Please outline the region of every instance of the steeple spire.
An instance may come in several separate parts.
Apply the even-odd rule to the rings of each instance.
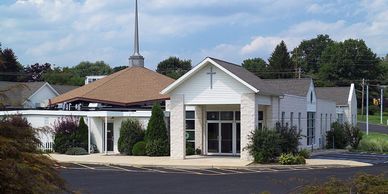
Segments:
[[[144,57],[140,55],[139,48],[139,40],[138,23],[138,2],[139,1],[135,0],[135,16],[134,41],[134,51],[132,56],[130,56],[129,61],[129,65],[132,66],[137,66],[144,67]]]

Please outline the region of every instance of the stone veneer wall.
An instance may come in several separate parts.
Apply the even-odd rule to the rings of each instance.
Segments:
[[[185,96],[177,94],[179,95],[175,95],[171,96],[171,102],[170,123],[170,154],[172,159],[184,159],[185,157],[186,148],[185,131],[185,114],[184,97]]]
[[[251,132],[255,130],[257,126],[258,111],[258,106],[256,103],[256,99],[255,101],[256,95],[253,93],[248,93],[246,94],[242,94],[241,97],[241,154],[240,156],[242,160],[252,161],[253,157],[249,154],[248,150],[244,149],[249,143],[250,142],[248,136],[249,136]]]

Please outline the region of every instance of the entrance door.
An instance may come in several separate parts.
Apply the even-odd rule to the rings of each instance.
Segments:
[[[221,123],[221,138],[220,136],[221,144],[221,153],[233,153],[233,123]]]
[[[107,134],[107,151],[113,151],[114,145],[114,130],[113,123],[108,123],[107,129],[108,127]]]
[[[208,123],[208,153],[219,153],[219,123]]]

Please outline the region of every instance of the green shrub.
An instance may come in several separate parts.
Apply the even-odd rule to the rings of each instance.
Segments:
[[[168,156],[169,154],[169,144],[167,140],[157,139],[155,140],[148,140],[146,143],[146,154],[149,156]]]
[[[291,153],[285,154],[287,153],[282,153],[279,158],[279,163],[283,165],[292,165],[301,164],[305,164],[306,162],[304,157],[300,155],[294,155]]]
[[[281,125],[281,123],[277,121],[275,130],[280,134],[280,140],[281,138],[280,144],[280,148],[282,153],[291,153],[296,154],[298,151],[298,147],[300,144],[299,140],[302,138],[301,133],[302,132],[296,128],[298,127],[293,126],[289,127],[287,123],[286,125]]]
[[[365,135],[363,139],[360,142],[358,149],[363,151],[381,153],[388,153],[388,135],[384,134],[375,133],[371,133],[367,136]]]
[[[332,124],[331,129],[330,131],[327,131],[326,136],[326,140],[327,142],[326,147],[329,149],[333,148],[333,138],[334,140],[334,148],[337,149],[343,149],[348,145],[347,140],[347,139],[343,125],[337,122],[336,122]]]
[[[87,155],[88,153],[84,148],[80,147],[72,147],[74,148],[70,148],[64,153],[67,155]]]
[[[202,150],[198,148],[196,149],[195,150],[195,154],[197,155],[201,155],[202,154]]]
[[[146,154],[146,145],[145,141],[140,141],[138,142],[133,146],[132,153],[134,156],[145,156]]]
[[[310,158],[310,154],[311,154],[309,150],[305,149],[303,149],[299,151],[298,155],[299,155],[306,159]]]
[[[128,120],[124,120],[121,124],[120,131],[120,136],[118,140],[118,149],[120,153],[128,155],[132,155],[133,146],[138,142],[144,140],[144,131],[140,122],[136,119],[126,119]]]
[[[78,122],[77,118],[70,116],[72,117],[63,117],[56,120],[53,127],[54,131],[54,142],[53,149],[57,152],[63,154],[70,148],[73,147],[82,147],[80,146],[82,142],[78,141],[77,136]]]
[[[193,146],[187,145],[186,146],[186,155],[195,155],[195,150]]]
[[[347,123],[345,123],[344,125],[343,123],[343,128],[344,128],[347,141],[347,144],[351,146],[353,149],[357,149],[361,140],[363,135],[361,129],[357,127],[355,127]]]
[[[88,148],[88,127],[85,122],[82,116],[79,121],[78,128],[76,132],[76,141],[80,142],[79,143],[79,146],[85,149],[86,151]]]
[[[351,180],[340,180],[335,178],[331,178],[331,179],[323,183],[306,185],[300,189],[296,193],[308,194],[313,193],[325,193],[329,194],[333,193],[363,193],[367,194],[378,193],[388,193],[388,178],[384,177],[384,175],[371,175],[363,173],[362,174],[358,174],[354,176]]]
[[[249,136],[250,142],[246,148],[253,157],[255,162],[260,163],[267,163],[275,161],[276,157],[280,155],[281,151],[280,144],[280,134],[273,130],[263,129],[255,129]]]
[[[145,136],[146,146],[146,151],[147,155],[152,156],[165,156],[169,155],[169,144],[166,125],[164,119],[164,115],[163,111],[160,106],[160,105],[155,103],[153,106],[152,110],[152,114],[148,124]]]

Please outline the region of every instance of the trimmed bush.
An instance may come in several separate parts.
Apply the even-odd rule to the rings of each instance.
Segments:
[[[292,165],[301,164],[305,164],[306,162],[304,157],[300,155],[294,155],[291,153],[285,154],[287,153],[282,153],[279,158],[279,163],[283,165]]]
[[[332,124],[331,129],[330,131],[327,131],[326,136],[326,140],[327,142],[326,147],[329,149],[333,148],[333,138],[334,140],[334,148],[337,149],[343,149],[348,145],[347,143],[347,139],[343,125],[337,122],[336,122]]]
[[[194,147],[187,145],[186,146],[186,155],[195,155],[195,151]]]
[[[371,133],[367,136],[365,135],[363,139],[360,141],[359,150],[370,152],[381,153],[388,153],[388,134]]]
[[[155,140],[148,140],[146,143],[146,154],[149,156],[168,156],[169,150],[169,144],[167,140],[157,139]]]
[[[298,154],[306,159],[310,158],[310,151],[306,149],[301,149],[303,150],[300,150]]]
[[[276,127],[275,129],[280,135],[281,142],[280,143],[281,152],[284,153],[291,153],[296,154],[298,151],[298,147],[300,144],[299,140],[302,138],[301,131],[296,128],[298,127],[293,126],[289,127],[287,123],[286,125],[281,125],[280,122],[278,122],[276,123]]]
[[[133,146],[138,142],[144,140],[144,132],[143,128],[141,124],[138,120],[134,119],[126,119],[128,120],[124,120],[121,124],[120,131],[120,136],[118,140],[118,149],[121,154],[132,155]]]
[[[145,136],[146,146],[146,151],[147,155],[152,156],[165,156],[169,155],[169,144],[166,125],[164,119],[164,115],[163,111],[160,106],[160,105],[155,103],[152,108],[152,115],[149,121],[146,132]]]
[[[132,153],[134,156],[145,156],[146,154],[146,145],[145,141],[140,141],[138,142],[133,146]]]
[[[71,147],[73,148],[69,148],[65,153],[67,155],[87,155],[88,153],[84,148],[80,147]]]
[[[280,155],[281,151],[281,147],[280,146],[281,142],[279,133],[273,130],[263,129],[255,129],[249,136],[250,142],[246,148],[243,149],[248,149],[249,153],[254,157],[254,161],[258,163],[267,163],[274,162],[276,158]]]
[[[78,142],[79,140],[79,146],[85,149],[86,151],[88,148],[88,127],[85,122],[82,116],[79,121],[78,130],[77,128],[76,135],[77,133],[76,138]]]

